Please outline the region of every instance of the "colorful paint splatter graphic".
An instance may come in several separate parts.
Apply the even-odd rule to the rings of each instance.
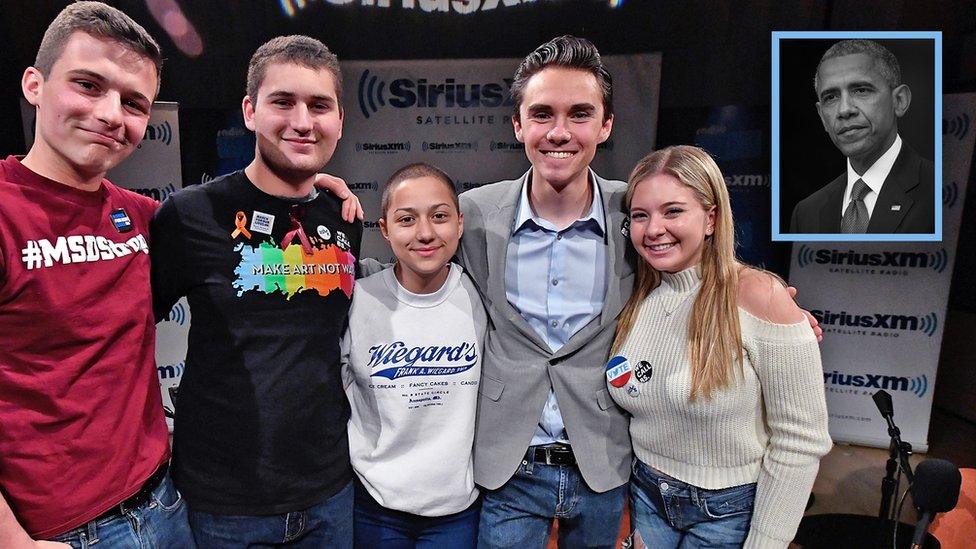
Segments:
[[[234,271],[238,277],[233,283],[239,297],[250,291],[258,291],[266,294],[281,293],[288,299],[301,292],[314,291],[324,297],[336,290],[341,290],[351,299],[355,275],[355,256],[332,245],[314,248],[312,254],[306,255],[299,244],[291,244],[282,249],[267,241],[256,248],[240,243],[233,249],[241,255],[241,262]]]

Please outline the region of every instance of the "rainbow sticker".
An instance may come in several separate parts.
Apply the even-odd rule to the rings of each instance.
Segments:
[[[351,253],[344,251],[333,245],[315,248],[311,254],[305,254],[300,245],[290,244],[284,250],[267,241],[254,248],[241,242],[233,250],[241,255],[241,260],[235,272],[238,278],[232,284],[238,291],[238,298],[248,292],[257,291],[267,294],[280,293],[288,299],[301,292],[314,291],[324,298],[338,289],[344,292],[347,298],[351,298],[354,284],[356,259]]]

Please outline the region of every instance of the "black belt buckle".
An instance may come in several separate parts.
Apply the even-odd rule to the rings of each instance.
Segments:
[[[561,444],[536,447],[534,453],[536,462],[551,465],[575,465],[576,461],[571,446]]]
[[[118,515],[123,515],[127,512],[137,508],[143,505],[149,501],[152,494],[161,483],[168,471],[168,462],[161,465],[144,483],[137,492],[128,498],[111,508],[98,518],[100,519]]]

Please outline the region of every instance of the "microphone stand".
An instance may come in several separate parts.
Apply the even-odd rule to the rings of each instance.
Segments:
[[[909,460],[912,450],[911,444],[901,440],[899,428],[894,424],[890,398],[887,392],[881,390],[874,394],[879,410],[886,421],[888,428],[888,434],[891,439],[889,447],[889,457],[886,463],[886,474],[881,483],[881,503],[878,516],[882,525],[882,537],[884,546],[890,546],[893,541],[893,526],[898,521],[897,512],[897,505],[894,497],[897,485],[896,473],[899,466],[911,486],[914,481],[914,475]],[[879,400],[887,400],[887,406],[883,405]]]
[[[872,397],[887,425],[890,442],[885,476],[881,484],[882,497],[878,517],[869,517],[853,514],[825,514],[804,516],[793,541],[807,549],[852,549],[901,547],[906,549],[914,541],[910,526],[898,521],[898,488],[902,470],[911,488],[914,484],[916,477],[909,462],[909,457],[912,453],[912,445],[902,441],[900,431],[894,422],[891,394],[879,389]],[[896,524],[904,528],[898,532],[897,545],[895,538]],[[932,535],[926,534],[926,541]],[[825,537],[824,532],[832,533]]]

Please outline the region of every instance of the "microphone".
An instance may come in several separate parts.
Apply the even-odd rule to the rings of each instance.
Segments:
[[[887,392],[883,390],[879,390],[871,396],[883,418],[889,418],[893,416],[893,407],[891,395]]]
[[[950,511],[957,505],[961,484],[961,474],[956,466],[947,460],[939,459],[929,459],[922,462],[916,467],[912,492],[914,504],[920,515],[914,531],[911,549],[921,549],[924,538],[929,525],[935,514]]]

